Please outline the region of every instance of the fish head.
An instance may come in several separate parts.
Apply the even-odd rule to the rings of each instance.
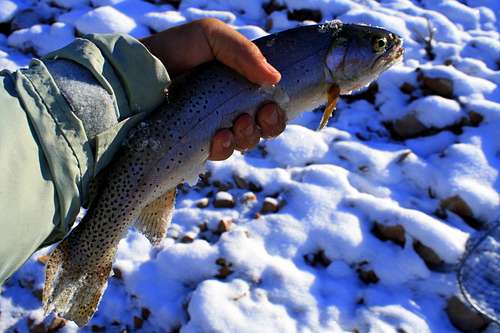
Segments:
[[[387,30],[381,28],[365,25],[337,23],[336,29],[332,29],[333,32],[329,49],[326,60],[327,81],[338,86],[340,90],[340,94],[346,94],[363,87],[367,85],[378,77],[381,73],[402,60],[404,51],[402,38],[397,35]]]

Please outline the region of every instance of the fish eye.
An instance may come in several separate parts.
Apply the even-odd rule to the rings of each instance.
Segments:
[[[384,52],[387,46],[387,39],[384,37],[374,37],[372,41],[372,46],[373,50],[375,53],[379,53]]]

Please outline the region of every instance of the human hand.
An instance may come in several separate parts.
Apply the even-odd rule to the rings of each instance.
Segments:
[[[262,85],[277,84],[281,78],[278,71],[268,63],[256,45],[247,39],[229,26],[216,19],[204,19],[166,30],[141,40],[151,53],[160,59],[173,77],[177,76],[200,64],[216,59],[240,73],[250,81]],[[259,141],[261,137],[266,138],[277,136],[283,131],[286,125],[286,114],[274,103],[269,103],[260,107],[256,114],[255,119],[247,114],[241,115],[234,123],[232,128],[219,130],[212,139],[209,160],[224,160],[231,156],[234,150],[244,150],[254,147]],[[197,52],[192,52],[194,44]]]

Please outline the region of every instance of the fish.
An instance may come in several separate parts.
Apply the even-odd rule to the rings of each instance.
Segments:
[[[211,139],[218,129],[231,127],[236,118],[245,113],[254,116],[258,107],[264,103],[274,101],[285,111],[289,121],[301,113],[327,104],[318,129],[326,126],[340,96],[366,86],[391,66],[402,60],[404,51],[402,38],[386,29],[358,24],[345,24],[337,20],[322,24],[303,26],[269,35],[254,41],[265,57],[281,74],[281,82],[272,86],[260,86],[250,82],[231,69],[216,61],[199,66],[174,84],[174,88],[168,92],[168,101],[155,110],[131,131],[111,163],[99,176],[101,180],[86,214],[78,225],[52,251],[46,266],[42,301],[46,315],[53,311],[63,318],[74,321],[78,326],[85,326],[95,313],[107,283],[119,242],[131,226],[143,233],[153,245],[159,245],[165,236],[173,214],[177,185],[197,179],[209,155]]]

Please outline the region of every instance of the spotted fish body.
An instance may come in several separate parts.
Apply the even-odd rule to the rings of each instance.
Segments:
[[[335,23],[302,27],[267,36],[255,41],[268,61],[281,72],[282,78],[277,87],[261,87],[251,83],[232,70],[217,62],[205,64],[178,82],[169,93],[169,101],[131,131],[128,138],[115,159],[105,171],[102,182],[84,220],[53,250],[47,265],[43,300],[46,311],[54,310],[67,319],[73,320],[80,326],[85,325],[95,312],[106,285],[118,243],[130,226],[135,225],[154,245],[160,242],[170,221],[174,203],[176,186],[197,176],[208,157],[211,138],[218,129],[232,126],[233,121],[243,113],[254,114],[259,105],[269,101],[277,102],[286,112],[289,120],[303,111],[311,110],[325,103],[332,84],[341,93],[347,93],[368,83],[402,57],[401,39],[388,31],[373,27]],[[385,44],[382,50],[380,40]]]

